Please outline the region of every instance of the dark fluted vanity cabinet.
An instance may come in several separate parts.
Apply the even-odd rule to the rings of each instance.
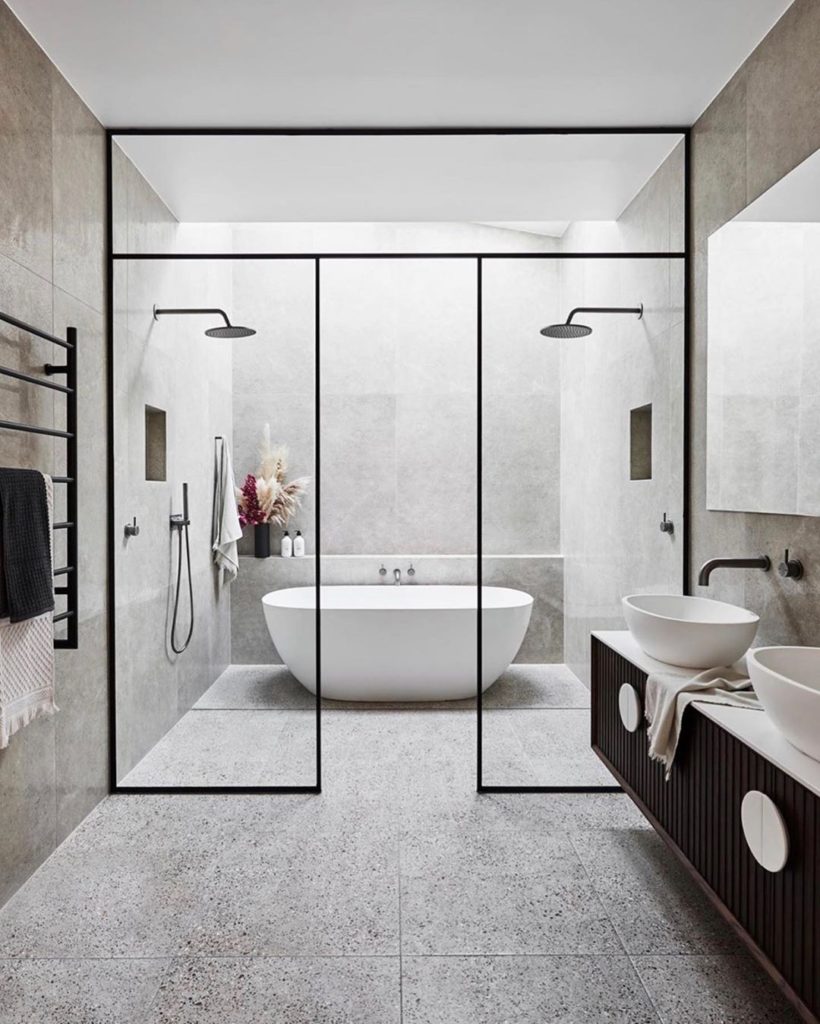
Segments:
[[[820,799],[815,794],[693,707],[687,710],[672,777],[666,783],[661,766],[648,758],[645,722],[631,733],[622,725],[617,696],[623,683],[632,684],[643,703],[647,674],[597,638],[592,637],[592,746],[614,776],[692,873],[807,1020],[817,1021],[820,1014],[820,965],[817,942],[820,927]],[[747,846],[741,825],[740,806],[745,793],[756,789],[770,796],[782,814],[789,835],[789,855],[784,869],[773,874],[758,865]]]

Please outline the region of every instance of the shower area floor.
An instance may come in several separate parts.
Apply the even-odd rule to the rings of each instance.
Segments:
[[[315,778],[315,700],[284,667],[235,665],[228,668],[182,718],[121,781],[123,786],[231,786],[312,785]],[[589,691],[565,665],[513,665],[485,694],[483,719],[484,783],[488,785],[609,786],[613,781],[590,749]],[[404,756],[421,764],[428,746],[439,735],[470,768],[475,764],[475,700],[399,704],[323,701],[322,728],[329,741],[372,751],[372,773],[385,771],[383,736],[394,732],[416,737],[416,743],[405,743]],[[332,761],[322,771],[335,771]]]

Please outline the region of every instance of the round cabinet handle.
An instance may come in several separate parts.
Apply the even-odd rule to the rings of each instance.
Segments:
[[[618,696],[618,703],[620,718],[625,729],[632,733],[636,732],[640,724],[642,710],[640,697],[632,685],[625,683],[620,688]]]
[[[756,790],[746,792],[741,805],[741,822],[745,839],[751,853],[759,865],[771,873],[777,873],[783,869],[789,857],[789,839],[787,827],[778,808],[768,795]]]

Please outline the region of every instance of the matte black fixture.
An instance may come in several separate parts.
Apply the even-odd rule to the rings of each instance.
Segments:
[[[155,320],[164,315],[186,315],[190,314],[203,315],[220,315],[224,320],[225,326],[216,327],[205,330],[206,335],[213,338],[230,339],[235,339],[247,337],[254,335],[256,331],[247,327],[232,325],[225,311],[219,308],[173,308],[161,309],[154,305],[153,314]]]
[[[692,258],[688,243],[691,232],[691,127],[683,125],[538,128],[485,127],[321,128],[156,128],[146,127],[106,128],[107,167],[106,180],[109,196],[113,188],[114,144],[119,136],[192,135],[218,138],[244,136],[271,137],[323,137],[530,136],[616,136],[626,134],[642,136],[677,134],[684,140],[684,242],[679,249],[629,251],[499,252],[475,251],[441,252],[354,252],[233,252],[115,252],[112,206],[109,202],[106,230],[106,283],[110,295],[114,292],[114,271],[119,261],[156,261],[162,264],[184,260],[259,261],[301,261],[314,267],[314,392],[315,447],[314,456],[316,489],[315,504],[316,550],[320,551],[322,517],[319,497],[321,417],[320,389],[321,319],[320,265],[339,260],[434,259],[472,260],[477,265],[477,385],[481,395],[482,366],[481,361],[482,314],[481,291],[482,263],[492,266],[511,260],[555,261],[560,265],[576,260],[680,261],[683,271],[684,329],[688,343],[690,331]],[[316,725],[316,783],[311,785],[139,786],[120,784],[117,768],[115,741],[109,744],[109,786],[112,793],[318,793],[322,791],[321,615],[316,616],[315,635],[317,678],[315,707]],[[482,544],[481,487],[477,488],[477,580],[478,601],[476,631],[476,786],[478,793],[621,792],[620,785],[490,785],[483,782],[482,710],[482,621],[481,598]],[[114,536],[115,518],[114,442],[118,432],[113,410],[114,303],[108,302],[106,313],[109,357],[108,364],[108,502],[109,536]],[[689,433],[688,429],[690,374],[684,372],[684,416],[683,507],[689,504],[690,484]],[[113,643],[109,648],[108,688],[111,710],[111,734],[117,739],[117,660]],[[690,525],[686,517],[678,528],[682,539],[682,592],[690,593],[689,574]],[[476,421],[479,480],[482,466],[482,424],[480,401]],[[117,628],[116,601],[108,605],[108,625],[113,637]],[[108,561],[111,579],[115,577],[116,547],[109,544]],[[317,558],[315,581],[318,605],[321,567]],[[688,369],[691,345],[684,346],[684,370]]]
[[[0,312],[0,321],[28,334],[36,336],[65,350],[65,362],[61,364],[48,363],[42,366],[42,372],[48,377],[65,375],[65,385],[10,367],[0,366],[0,376],[6,377],[62,394],[65,398],[64,430],[49,426],[41,426],[8,420],[0,420],[0,431],[6,430],[58,438],[65,441],[66,475],[51,475],[52,483],[66,485],[64,500],[66,520],[53,523],[53,530],[65,531],[65,564],[52,569],[55,581],[54,594],[66,598],[66,610],[55,612],[51,621],[55,623],[66,621],[66,635],[53,640],[54,649],[77,649],[79,643],[78,610],[78,584],[79,562],[78,535],[77,350],[77,327],[66,327],[65,337],[54,335],[4,312]],[[64,584],[58,577],[66,577]]]
[[[782,578],[801,579],[804,574],[804,568],[801,561],[790,557],[789,549],[786,547],[783,561],[778,565],[778,573]]]
[[[720,557],[709,559],[702,565],[698,577],[698,586],[708,586],[712,572],[719,568],[748,568],[769,571],[771,567],[771,562],[768,556],[762,555],[757,557],[747,558],[734,558]]]
[[[643,303],[636,307],[577,307],[572,309],[565,323],[550,325],[541,329],[540,334],[546,337],[561,339],[573,339],[583,337],[592,333],[592,328],[586,325],[571,322],[577,313],[634,314],[640,319],[643,314]]]
[[[667,513],[663,513],[663,518],[659,525],[660,532],[672,535],[674,532],[674,525],[673,521],[667,518]]]
[[[188,483],[184,481],[182,485],[183,505],[183,512],[170,515],[170,529],[178,533],[178,557],[176,582],[170,636],[170,646],[175,654],[182,654],[189,646],[194,629],[195,620],[191,562],[189,538],[189,528],[190,524],[188,500]],[[187,566],[187,570],[190,617],[189,627],[185,638],[179,646],[176,641],[176,633],[183,571],[182,567],[183,557],[183,539]]]

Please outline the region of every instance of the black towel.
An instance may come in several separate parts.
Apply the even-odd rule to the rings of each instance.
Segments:
[[[0,468],[0,534],[3,582],[0,597],[0,614],[8,616],[13,623],[36,617],[54,609],[54,600],[49,517],[46,483],[42,474],[35,470]]]

